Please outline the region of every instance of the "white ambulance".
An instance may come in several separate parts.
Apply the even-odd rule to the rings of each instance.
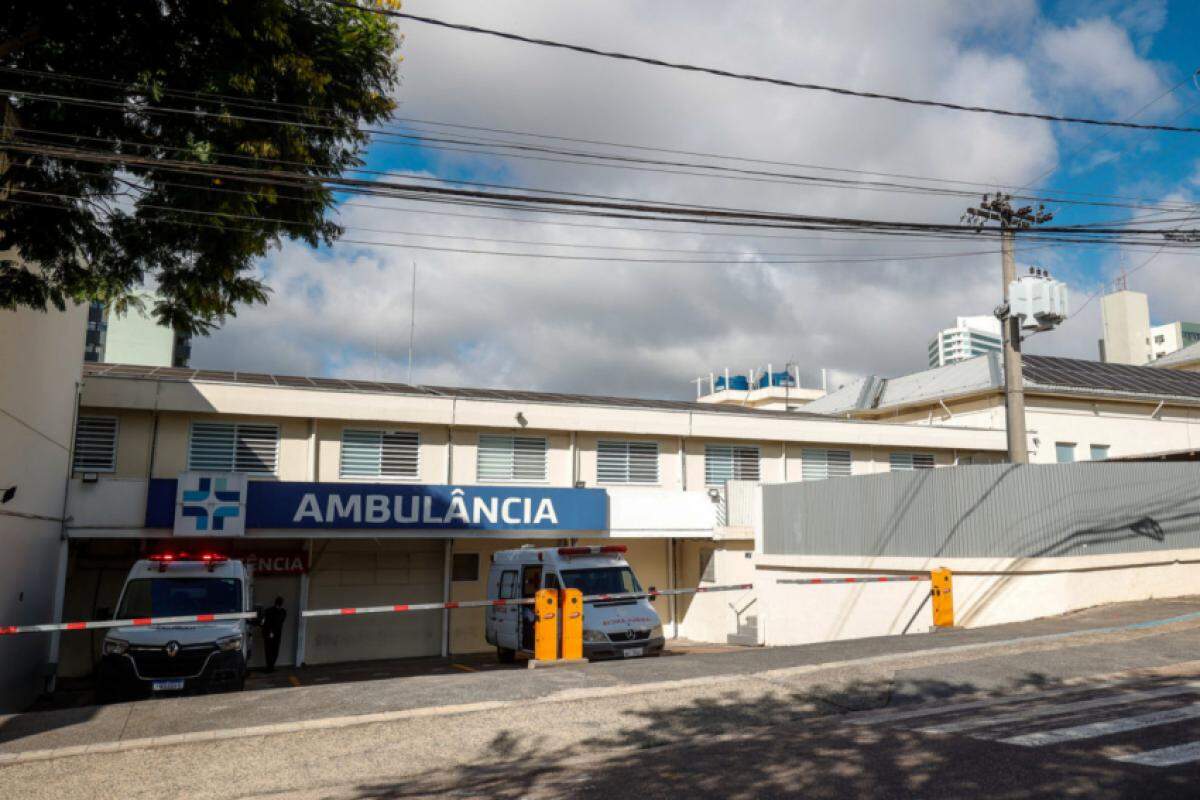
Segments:
[[[102,700],[149,693],[242,689],[251,652],[251,626],[256,620],[236,620],[143,625],[109,629],[103,642],[101,660],[97,670],[97,693]],[[213,554],[189,555],[183,554],[158,554],[136,562],[128,574],[113,619],[128,619],[253,612],[251,573],[242,562]]]
[[[643,589],[624,556],[627,548],[621,544],[608,546],[540,548],[529,546],[494,553],[488,580],[488,599],[532,599],[539,589],[578,588],[584,596],[641,593]],[[584,654],[588,659],[623,658],[660,654],[664,646],[663,629],[659,618],[647,597],[585,601],[583,641]],[[486,641],[496,647],[500,662],[511,662],[519,651],[531,655],[533,648],[533,609],[531,605],[491,606],[486,611]]]

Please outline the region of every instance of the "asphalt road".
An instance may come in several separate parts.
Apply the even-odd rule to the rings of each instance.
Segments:
[[[511,670],[400,677],[44,712],[0,719],[0,797],[237,797],[364,798],[437,797],[765,797],[1063,797],[1197,797],[1200,748],[1200,598],[1113,606],[1064,617],[989,629],[777,649],[694,655],[539,671]]]

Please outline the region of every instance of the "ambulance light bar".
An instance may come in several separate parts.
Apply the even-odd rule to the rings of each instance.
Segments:
[[[557,551],[560,556],[576,556],[602,554],[623,554],[627,552],[627,547],[624,545],[608,545],[604,546],[559,547]]]
[[[204,553],[196,557],[192,557],[185,552],[177,553],[160,553],[148,555],[148,560],[158,563],[160,572],[165,572],[168,564],[181,561],[198,561],[208,565],[210,572],[217,563],[222,563],[228,561],[228,557],[224,555],[211,553]]]

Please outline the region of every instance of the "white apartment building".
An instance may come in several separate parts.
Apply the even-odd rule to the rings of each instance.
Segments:
[[[1154,362],[1200,342],[1200,324],[1178,321],[1152,327],[1147,294],[1124,289],[1101,297],[1103,337],[1100,343],[1100,359],[1108,363],[1142,365]]]
[[[998,319],[993,316],[979,316],[957,317],[954,327],[941,330],[928,345],[928,362],[931,367],[938,367],[976,357],[983,354],[1002,351],[1001,327]]]
[[[753,581],[753,537],[746,495],[757,481],[805,480],[1002,459],[1005,444],[1002,431],[833,419],[794,411],[765,411],[741,406],[513,391],[423,387],[349,380],[111,365],[86,365],[68,501],[69,562],[63,584],[67,619],[88,619],[113,606],[126,568],[139,556],[165,549],[215,549],[259,564],[255,590],[259,604],[281,595],[290,609],[482,599],[490,554],[525,543],[621,541],[643,584],[664,588]],[[486,650],[481,609],[302,620],[290,613],[281,661],[318,663]],[[755,595],[658,598],[667,634],[722,643],[740,635],[754,641]],[[218,524],[179,498],[181,480],[188,491],[202,490],[198,474],[235,485],[244,474],[250,480],[236,505],[236,536],[195,526]],[[63,636],[62,674],[82,674],[90,670],[99,638]]]
[[[1152,358],[1155,362],[1181,350],[1200,343],[1200,324],[1178,321],[1150,328],[1150,339]]]
[[[97,363],[109,362],[151,366],[186,367],[190,358],[191,338],[163,326],[149,313],[133,308],[122,314],[115,313],[97,301],[89,305],[84,360]],[[152,302],[153,298],[146,298],[147,303]]]

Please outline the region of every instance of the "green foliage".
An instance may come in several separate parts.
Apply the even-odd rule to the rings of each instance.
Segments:
[[[394,105],[396,31],[386,17],[313,0],[0,0],[0,106],[9,105],[0,150],[0,212],[0,253],[17,251],[30,268],[10,256],[0,263],[0,308],[63,306],[69,300],[129,301],[144,280],[156,284],[161,299],[153,309],[161,323],[195,334],[210,331],[241,304],[266,301],[266,287],[253,277],[253,262],[286,237],[317,245],[334,241],[342,230],[326,217],[335,198],[320,182],[358,164],[367,138],[358,128],[387,118]],[[248,175],[212,174],[224,168],[254,171]]]

